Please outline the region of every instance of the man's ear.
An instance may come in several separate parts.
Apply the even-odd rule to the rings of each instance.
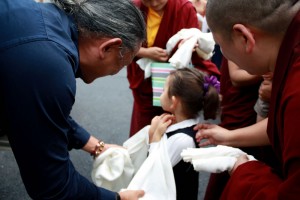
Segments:
[[[100,58],[104,58],[105,57],[107,53],[111,52],[111,49],[114,48],[119,48],[122,44],[122,40],[119,38],[104,38],[106,39],[102,39],[99,43],[98,47],[99,51],[99,54]]]
[[[250,29],[247,27],[241,24],[235,24],[233,27],[233,35],[235,42],[236,40],[236,39],[244,45],[245,49],[246,52],[248,53],[252,52],[253,49],[255,45],[255,41],[254,36]]]

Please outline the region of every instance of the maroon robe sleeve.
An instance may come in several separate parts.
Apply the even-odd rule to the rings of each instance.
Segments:
[[[221,73],[222,75],[220,80],[221,84],[220,88],[220,92],[223,98],[221,103],[222,111],[221,118],[221,122],[219,125],[227,129],[231,130],[252,125],[252,124],[256,123],[256,117],[257,115],[254,109],[254,106],[258,98],[258,93],[259,87],[261,82],[259,81],[253,84],[241,87],[236,87],[232,85],[232,82],[229,74],[228,61],[225,57],[223,57],[221,67]]]
[[[300,134],[299,129],[300,119],[299,115],[300,111],[300,89],[299,85],[300,75],[300,11],[297,15],[289,27],[281,45],[276,64],[273,79],[273,84],[267,132],[272,146],[280,162],[279,168],[273,169],[257,161],[248,162],[238,167],[230,179],[222,195],[222,199],[299,199],[300,195]]]
[[[222,195],[222,199],[262,199],[266,200],[281,199],[299,199],[300,193],[300,135],[297,126],[300,122],[299,114],[300,108],[300,87],[294,87],[299,84],[300,70],[300,59],[298,59],[297,63],[289,73],[288,79],[281,98],[281,106],[278,110],[281,116],[277,117],[278,121],[276,122],[270,122],[272,126],[276,126],[278,135],[274,136],[274,140],[273,145],[276,145],[275,140],[279,146],[275,150],[281,158],[281,168],[276,170],[272,169],[268,166],[260,162],[256,161],[248,162],[238,167],[231,177]]]
[[[280,184],[282,180],[273,172],[271,168],[264,164],[260,162],[256,161],[250,161],[238,167],[231,177],[229,181],[226,186],[221,199],[244,199],[242,200],[251,199],[265,200],[269,199],[272,200],[276,199],[276,193]]]

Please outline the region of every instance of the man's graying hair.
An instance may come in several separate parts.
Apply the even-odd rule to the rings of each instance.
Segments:
[[[233,25],[238,23],[258,28],[263,31],[267,33],[274,34],[280,34],[285,32],[289,24],[293,17],[299,9],[300,5],[299,0],[208,0],[207,5],[206,13],[207,21],[212,32],[217,32],[223,34],[224,38],[230,39],[230,37]]]
[[[144,41],[146,36],[145,23],[142,14],[130,0],[53,0],[52,2],[62,9],[74,18],[77,24],[80,36],[81,37],[107,37],[111,38],[114,37],[121,38],[125,49],[134,50],[138,47],[136,45]]]

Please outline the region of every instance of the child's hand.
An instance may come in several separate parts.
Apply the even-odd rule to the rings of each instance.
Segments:
[[[149,131],[149,139],[150,143],[159,141],[165,132],[167,128],[167,127],[171,125],[174,118],[174,116],[173,115],[164,113],[163,115],[157,116],[152,119],[151,124]]]
[[[152,119],[149,131],[148,135],[149,133],[149,142],[151,143],[155,130],[156,130],[161,117],[168,114],[166,114],[166,113],[159,116],[156,116]]]
[[[151,123],[150,128],[148,133],[149,135],[149,140],[151,141],[152,138],[157,127],[159,120],[160,116],[155,116],[151,121]]]

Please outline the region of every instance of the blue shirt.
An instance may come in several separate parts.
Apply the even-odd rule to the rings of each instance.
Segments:
[[[58,8],[53,4],[45,4],[37,3],[32,0],[0,0],[0,22],[1,26],[0,39],[0,126],[7,134],[23,180],[27,191],[31,198],[36,199],[115,199],[116,193],[97,187],[76,171],[69,157],[69,150],[73,148],[80,149],[86,144],[90,136],[88,132],[80,126],[69,116],[75,100],[76,86],[76,74],[79,68],[78,39],[78,31],[73,19]]]

